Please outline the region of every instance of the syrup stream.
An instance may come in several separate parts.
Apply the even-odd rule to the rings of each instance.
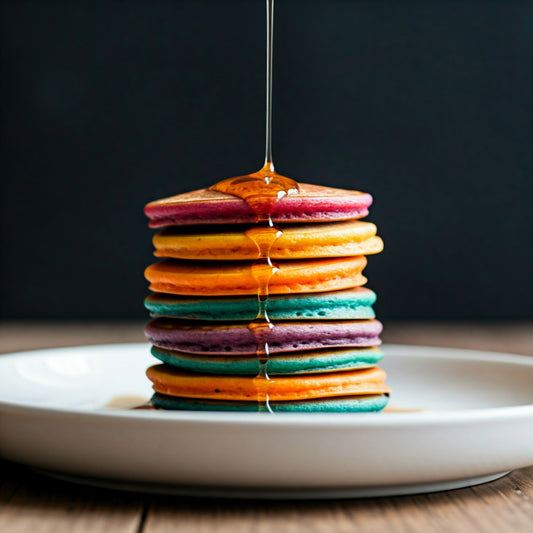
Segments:
[[[212,190],[227,193],[243,199],[256,214],[256,225],[246,231],[247,237],[252,240],[257,248],[257,258],[251,267],[251,272],[257,283],[258,312],[256,318],[247,326],[256,339],[256,354],[259,366],[259,371],[253,382],[256,388],[259,411],[272,412],[269,402],[269,387],[272,381],[268,374],[268,362],[270,351],[268,340],[275,326],[268,316],[268,300],[270,279],[278,270],[277,266],[271,262],[270,252],[275,240],[281,236],[282,232],[273,222],[272,218],[278,201],[285,196],[298,193],[299,189],[297,182],[275,172],[272,154],[272,77],[274,0],[266,0],[266,134],[264,166],[258,171],[248,175],[225,179],[212,186]]]
[[[266,130],[265,141],[265,160],[264,167],[269,166],[269,170],[274,171],[272,152],[272,74],[273,52],[273,32],[274,0],[266,0],[266,117],[265,126]]]
[[[269,401],[269,388],[271,381],[268,372],[269,347],[268,340],[274,327],[268,315],[267,307],[269,282],[278,269],[271,261],[270,252],[272,245],[282,232],[276,229],[269,216],[269,220],[248,230],[245,234],[257,245],[259,257],[252,266],[252,274],[257,282],[258,312],[255,320],[249,324],[249,330],[253,333],[257,343],[256,354],[259,366],[258,374],[254,380],[254,384],[256,388],[259,411],[272,412]]]

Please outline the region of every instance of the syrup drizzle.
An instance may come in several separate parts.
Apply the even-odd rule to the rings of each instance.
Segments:
[[[257,400],[259,404],[259,410],[271,412],[268,390],[271,382],[268,372],[269,346],[268,341],[274,326],[269,317],[267,308],[269,283],[271,278],[279,269],[272,262],[270,256],[271,247],[275,241],[282,233],[272,223],[271,217],[265,225],[260,224],[248,230],[245,234],[254,242],[258,249],[259,257],[252,265],[252,273],[257,283],[258,312],[255,320],[248,325],[249,330],[253,333],[257,344],[256,355],[260,369],[254,381],[257,393]]]
[[[257,249],[257,259],[251,266],[251,272],[257,283],[257,289],[258,309],[256,317],[248,326],[256,341],[256,355],[260,369],[254,380],[256,391],[259,411],[272,412],[269,401],[269,388],[273,381],[268,374],[268,361],[270,353],[269,338],[275,326],[268,316],[268,307],[269,285],[271,278],[280,269],[271,261],[271,250],[274,243],[282,234],[281,229],[274,224],[272,217],[276,204],[284,196],[298,193],[298,184],[293,180],[278,174],[274,170],[271,162],[257,172],[249,175],[226,179],[214,185],[210,189],[236,196],[246,201],[256,214],[256,224],[244,233],[254,243]]]
[[[260,170],[252,174],[225,179],[212,186],[211,190],[227,193],[243,199],[256,214],[256,224],[244,233],[257,247],[257,258],[250,268],[257,283],[258,312],[256,318],[247,326],[256,339],[256,354],[259,366],[258,374],[254,379],[259,411],[272,412],[269,401],[269,390],[272,380],[268,375],[269,339],[275,326],[268,316],[269,283],[272,277],[279,269],[271,260],[271,250],[274,243],[283,233],[274,223],[272,218],[278,201],[282,198],[299,192],[299,187],[296,181],[277,173],[274,167],[272,155],[272,84],[273,18],[274,0],[266,0],[267,20],[266,127],[265,164]]]

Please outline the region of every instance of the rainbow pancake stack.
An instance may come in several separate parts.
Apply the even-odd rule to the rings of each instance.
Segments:
[[[148,369],[147,374],[155,391],[152,402],[158,408],[189,410],[262,411],[266,397],[269,410],[275,412],[350,412],[379,411],[386,405],[389,390],[385,383],[385,374],[377,365],[383,355],[379,348],[382,325],[374,317],[375,294],[363,285],[367,282],[362,272],[367,262],[365,255],[381,252],[383,245],[373,224],[359,220],[367,215],[372,199],[369,194],[300,183],[298,193],[278,199],[269,214],[278,232],[269,253],[273,266],[265,305],[270,319],[266,371],[261,374],[257,335],[252,331],[258,314],[258,282],[252,271],[260,253],[248,230],[257,223],[257,214],[243,198],[215,190],[204,189],[151,202],[145,209],[151,227],[160,230],[154,237],[155,254],[161,261],[148,267],[145,273],[152,292],[144,304],[154,318],[146,327],[146,336],[152,344],[152,354],[162,362]]]

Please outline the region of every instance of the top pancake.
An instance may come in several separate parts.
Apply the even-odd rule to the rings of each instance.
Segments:
[[[150,219],[149,226],[153,228],[176,225],[215,224],[247,224],[256,222],[257,216],[251,207],[242,199],[232,195],[207,189],[201,189],[150,202],[145,208],[145,213]],[[372,202],[372,196],[366,193],[303,183],[299,183],[299,194],[288,195],[278,200],[272,213],[272,219],[274,223],[324,222],[357,219],[365,217]]]

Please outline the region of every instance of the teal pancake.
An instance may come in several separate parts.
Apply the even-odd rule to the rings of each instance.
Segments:
[[[348,348],[350,349],[327,350],[320,350],[295,354],[278,354],[270,356],[267,363],[267,372],[269,376],[282,375],[320,373],[368,368],[374,366],[383,358],[384,354],[377,348]],[[259,364],[256,356],[222,356],[196,355],[162,349],[154,346],[151,350],[152,355],[165,363],[182,370],[200,373],[230,375],[256,376],[259,372]]]
[[[370,319],[375,317],[372,307],[376,300],[376,294],[368,288],[358,287],[359,288],[324,293],[279,295],[273,295],[269,297],[267,304],[267,310],[269,317],[273,320],[314,319],[318,320],[339,319]],[[199,298],[178,296],[159,293],[153,293],[145,299],[145,307],[155,316],[176,317],[182,319],[225,321],[253,321],[256,317],[258,309],[257,297],[207,297]]]
[[[383,394],[379,395],[357,396],[288,402],[270,402],[270,407],[273,412],[285,412],[302,413],[331,412],[350,413],[373,412],[380,411],[388,404],[388,395]],[[261,405],[257,402],[236,402],[181,398],[155,393],[152,398],[152,404],[157,408],[172,410],[217,411],[236,411],[257,412],[265,409],[260,409]]]

